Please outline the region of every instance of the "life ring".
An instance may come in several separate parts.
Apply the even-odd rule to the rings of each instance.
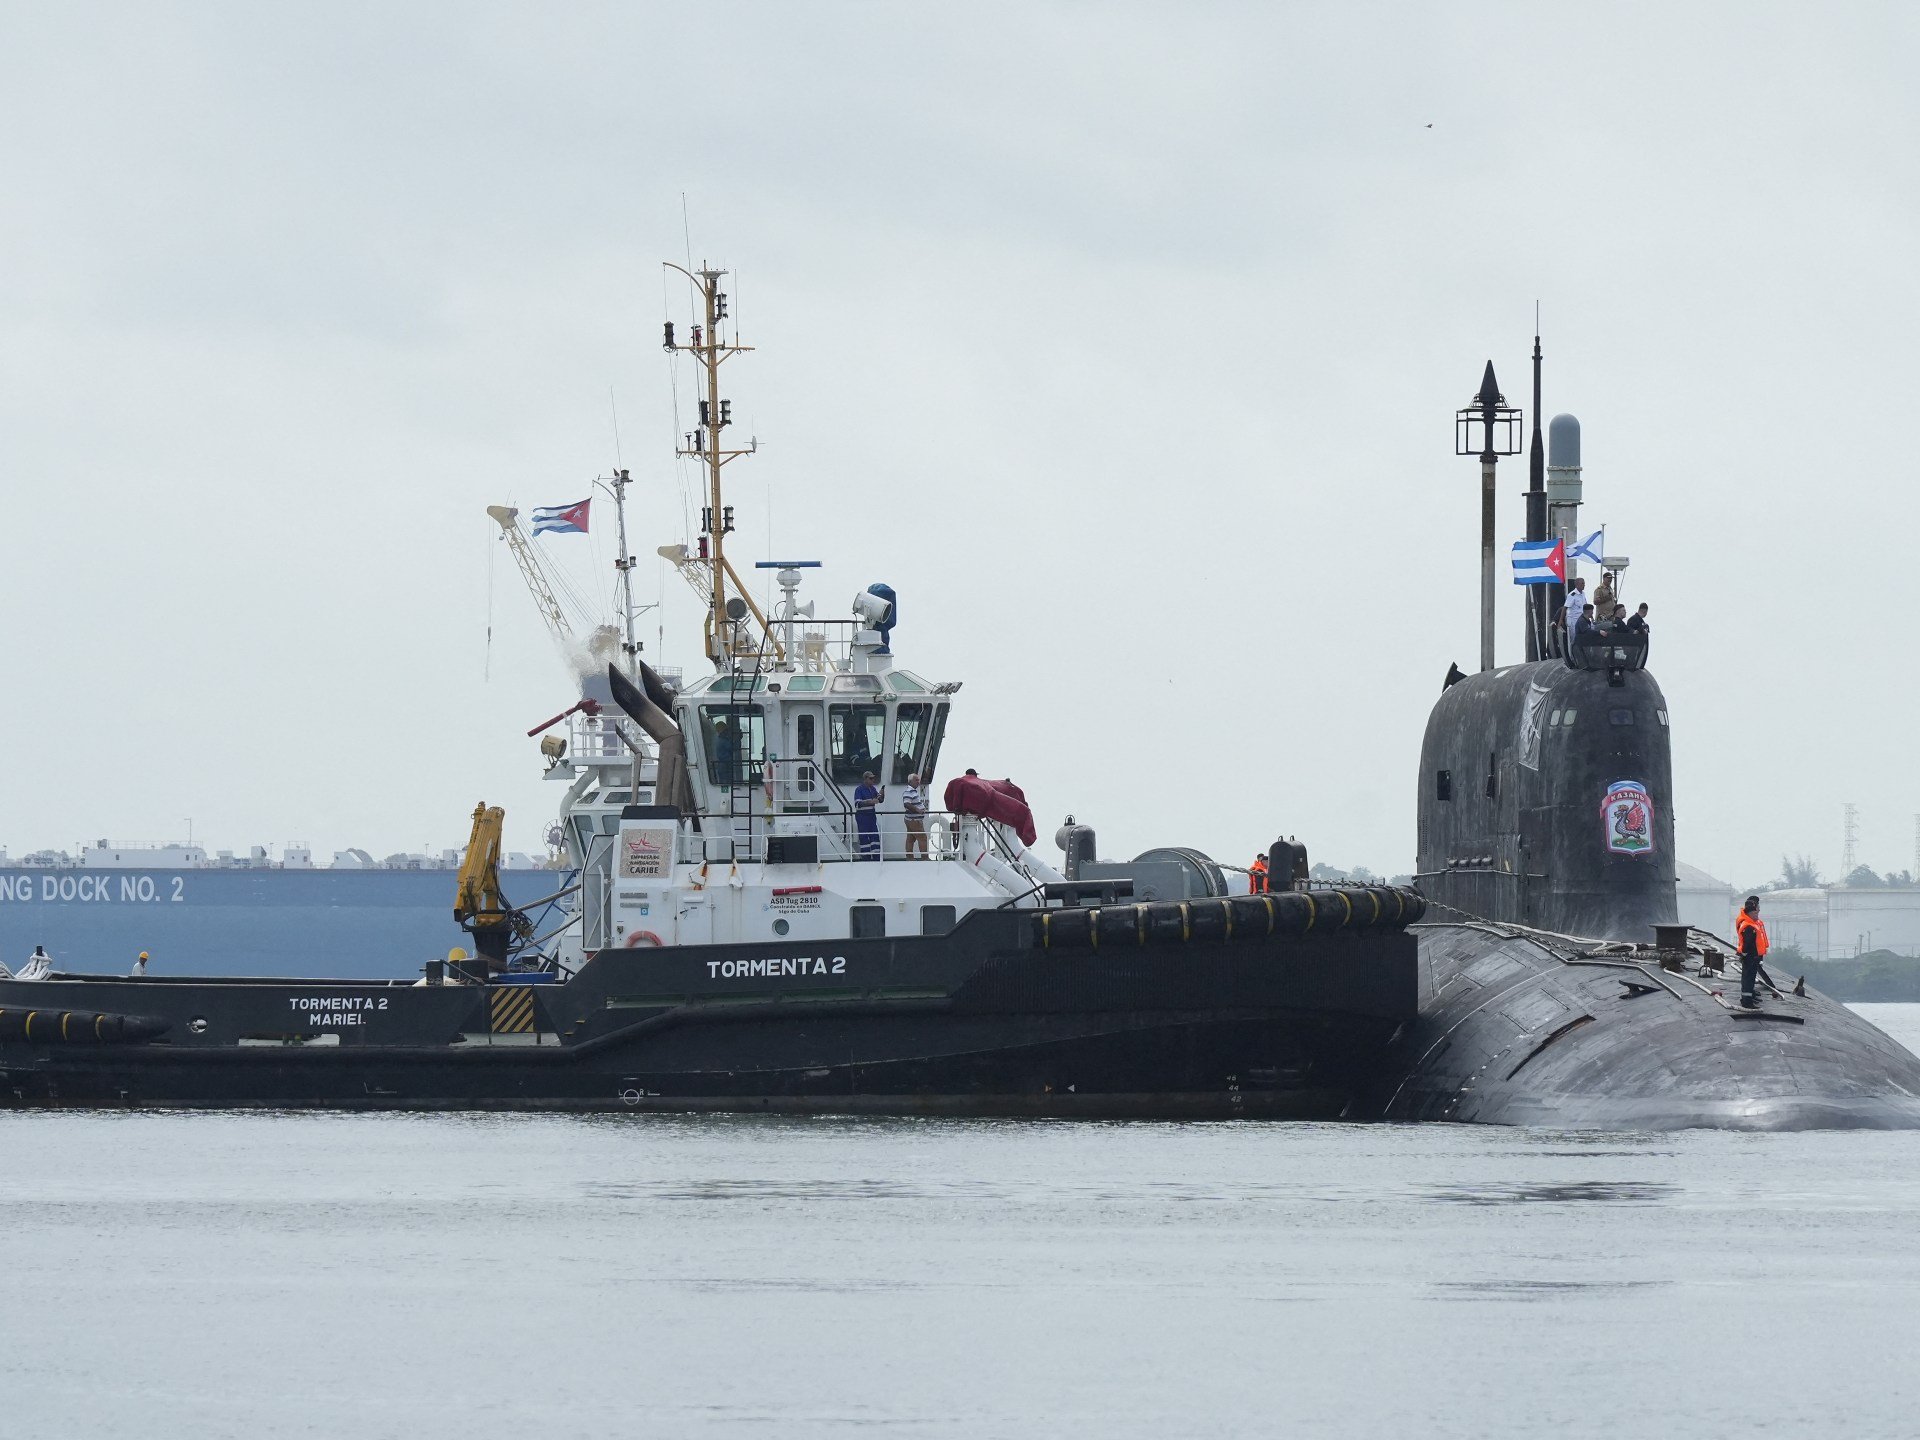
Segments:
[[[623,948],[646,947],[664,947],[664,942],[656,933],[644,930],[628,932],[623,943]]]

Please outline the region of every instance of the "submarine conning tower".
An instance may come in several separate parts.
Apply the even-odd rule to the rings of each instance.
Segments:
[[[1639,941],[1650,938],[1653,926],[1677,920],[1668,711],[1658,683],[1644,668],[1577,668],[1557,658],[1473,675],[1449,686],[1430,714],[1421,751],[1416,884],[1431,901],[1469,915],[1578,936]]]
[[[1460,914],[1589,938],[1643,941],[1677,916],[1669,713],[1660,686],[1646,667],[1650,641],[1646,633],[1611,632],[1579,640],[1545,627],[1536,597],[1545,589],[1557,610],[1564,586],[1528,586],[1529,656],[1553,656],[1463,677],[1455,668],[1427,722],[1420,761],[1416,885],[1429,899]],[[1556,540],[1566,583],[1578,578],[1580,490],[1580,424],[1571,414],[1554,417],[1545,455],[1539,441],[1538,340],[1535,343],[1534,478],[1526,537],[1537,544]],[[1617,583],[1627,562],[1590,553]],[[1492,648],[1483,624],[1482,656]]]

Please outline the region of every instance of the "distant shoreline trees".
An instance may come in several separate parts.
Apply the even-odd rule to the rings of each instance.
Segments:
[[[1903,889],[1920,888],[1920,880],[1910,871],[1889,871],[1883,875],[1864,864],[1857,866],[1838,882],[1823,882],[1817,865],[1809,855],[1782,855],[1779,879],[1771,887],[1777,889],[1830,888],[1869,889],[1890,888]]]

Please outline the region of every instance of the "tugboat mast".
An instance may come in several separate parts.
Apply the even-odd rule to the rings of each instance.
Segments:
[[[626,660],[625,669],[630,678],[638,678],[638,654],[642,647],[635,634],[635,610],[632,591],[632,570],[636,562],[628,547],[625,507],[625,491],[630,481],[628,469],[615,469],[610,485],[615,500],[619,553],[614,565],[619,574],[623,628],[624,633],[622,647]]]
[[[720,323],[728,317],[727,298],[719,283],[728,272],[707,266],[695,273],[671,262],[662,262],[687,277],[701,298],[704,323],[694,325],[690,344],[676,343],[674,322],[665,322],[663,348],[670,353],[689,352],[705,371],[704,397],[699,400],[698,426],[684,436],[678,455],[701,460],[707,469],[708,502],[704,509],[698,554],[672,557],[707,597],[706,652],[718,668],[726,669],[735,655],[754,652],[759,647],[737,637],[736,624],[750,612],[764,633],[772,635],[767,619],[725,555],[725,536],[734,529],[732,511],[723,500],[722,470],[730,461],[757,452],[757,439],[742,448],[723,448],[722,431],[731,424],[731,402],[720,397],[719,366],[731,357],[754,348],[721,340]]]

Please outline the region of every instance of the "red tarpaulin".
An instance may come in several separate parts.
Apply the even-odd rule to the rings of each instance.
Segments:
[[[1012,828],[1024,845],[1035,844],[1036,832],[1030,809],[1020,788],[1009,780],[988,780],[974,775],[964,775],[949,781],[944,793],[944,805],[949,812],[980,816],[1000,822]]]

